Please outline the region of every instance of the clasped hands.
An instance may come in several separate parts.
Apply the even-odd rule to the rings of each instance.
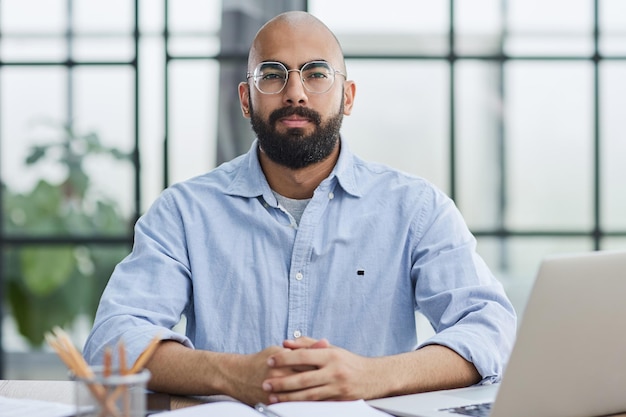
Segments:
[[[266,396],[265,401],[272,403],[288,401],[339,400],[351,400],[371,397],[375,392],[371,381],[375,381],[370,367],[377,359],[363,357],[332,345],[325,339],[316,340],[308,337],[302,337],[295,340],[287,340],[283,342],[283,349],[276,347],[271,351],[264,350],[258,354],[266,357],[266,374],[261,383],[261,387]]]

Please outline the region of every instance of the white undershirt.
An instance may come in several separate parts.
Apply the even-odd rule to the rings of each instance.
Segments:
[[[298,225],[303,213],[311,198],[305,199],[293,199],[285,197],[273,191],[273,195],[274,194],[278,202],[287,212],[293,216]]]

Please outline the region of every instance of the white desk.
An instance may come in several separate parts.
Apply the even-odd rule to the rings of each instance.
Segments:
[[[53,381],[47,380],[43,381],[35,380],[0,380],[0,395],[12,398],[23,398],[50,401],[61,403],[70,404],[74,404],[75,386],[73,381]],[[151,410],[161,410],[182,408],[203,403],[211,400],[206,399],[191,397],[176,396],[164,394],[149,394],[148,399],[148,408]]]
[[[42,381],[20,380],[0,380],[0,395],[13,398],[24,398],[51,401],[70,404],[74,403],[74,382],[70,381]],[[188,397],[159,394],[154,395],[150,394],[148,401],[148,408],[152,410],[162,409],[167,409],[168,404],[170,409],[177,409],[199,404],[220,398],[219,396],[202,398]],[[626,417],[626,413],[612,416],[615,417]]]

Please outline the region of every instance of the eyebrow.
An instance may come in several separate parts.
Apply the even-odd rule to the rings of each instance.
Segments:
[[[320,61],[325,62],[329,65],[334,68],[334,67],[328,60],[321,58],[316,58],[307,61],[301,64],[297,69],[301,69],[305,64],[316,61]],[[283,65],[288,69],[290,69],[289,65],[286,64],[286,63],[276,59],[268,59],[260,62],[260,63],[277,62],[282,64]]]

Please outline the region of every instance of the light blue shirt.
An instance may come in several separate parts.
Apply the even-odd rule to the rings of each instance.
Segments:
[[[516,314],[501,285],[475,251],[476,242],[452,200],[426,180],[357,158],[343,141],[339,159],[331,175],[318,186],[298,223],[279,205],[261,170],[255,141],[249,152],[203,175],[167,188],[136,224],[133,252],[116,267],[101,299],[94,326],[83,351],[89,363],[102,363],[103,348],[123,339],[129,351],[129,360],[134,360],[156,334],[194,348],[223,352],[252,353],[301,335],[327,339],[333,344],[365,356],[391,355],[416,349],[421,341],[417,341],[415,311],[423,312],[437,333],[424,343],[446,345],[474,364],[486,383],[499,380],[513,343],[516,326]],[[181,320],[181,314],[186,317],[186,336],[170,330]]]

